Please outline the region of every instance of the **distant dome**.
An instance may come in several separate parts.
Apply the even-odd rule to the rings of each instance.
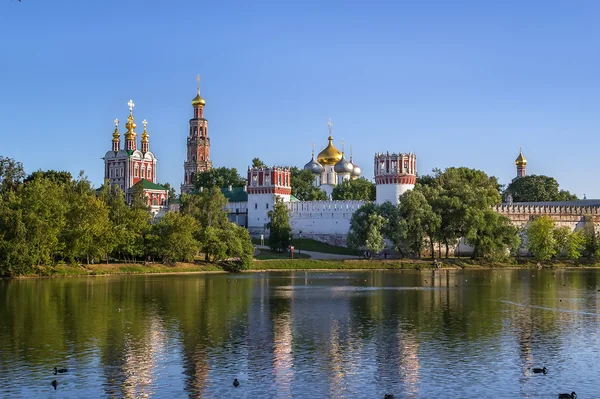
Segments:
[[[350,162],[353,167],[352,174],[350,174],[354,177],[359,177],[361,173],[361,168],[355,164],[354,165],[353,161],[350,161]]]
[[[342,158],[336,163],[334,167],[334,171],[339,174],[350,174],[352,173],[354,168],[352,164],[346,160],[342,153]]]
[[[199,93],[198,93],[196,97],[192,100],[192,105],[195,106],[205,106],[206,102],[205,102],[204,98],[201,97]]]
[[[318,163],[314,158],[314,154],[311,160],[311,161],[304,165],[304,170],[308,170],[312,172],[311,173],[315,174],[319,174],[323,172],[323,166]]]
[[[525,166],[527,163],[527,161],[523,155],[521,150],[519,155],[515,161],[515,164],[518,166]]]
[[[318,154],[317,161],[322,165],[333,165],[340,161],[342,157],[342,153],[338,151],[335,147],[332,142],[333,140],[332,135],[328,137],[329,142],[328,146],[322,151]]]

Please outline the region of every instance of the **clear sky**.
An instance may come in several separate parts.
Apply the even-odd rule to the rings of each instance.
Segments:
[[[191,100],[196,95],[196,75],[200,72],[212,147],[211,155],[214,166],[236,167],[245,176],[246,167],[256,155],[268,164],[303,166],[310,158],[312,140],[318,149],[327,143],[327,119],[332,117],[334,142],[340,150],[342,138],[354,148],[354,160],[371,180],[374,152],[416,152],[420,174],[428,174],[433,167],[464,166],[481,169],[506,184],[515,174],[514,161],[522,144],[529,174],[545,174],[557,178],[562,187],[587,198],[599,198],[600,104],[600,1],[426,1],[280,1],[21,0],[0,0],[0,154],[23,162],[27,172],[42,169],[69,170],[75,175],[83,169],[97,187],[103,182],[103,154],[111,148],[112,121],[119,117],[123,133],[130,97],[136,104],[134,112],[140,137],[142,120],[147,118],[151,149],[158,158],[158,181],[181,185],[188,123],[192,115]]]

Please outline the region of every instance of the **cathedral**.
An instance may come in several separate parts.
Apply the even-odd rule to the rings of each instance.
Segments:
[[[314,176],[314,186],[319,188],[325,192],[330,199],[334,187],[346,180],[352,180],[357,179],[360,175],[361,171],[360,167],[353,163],[352,156],[350,154],[350,161],[346,160],[343,147],[344,144],[342,140],[342,153],[335,147],[333,143],[331,118],[328,123],[329,129],[328,146],[318,154],[316,161],[314,155],[314,143],[311,160],[303,168],[312,172]]]
[[[128,131],[124,134],[125,142],[125,148],[121,149],[121,136],[119,132],[119,119],[114,119],[115,127],[112,137],[112,149],[106,152],[103,158],[105,167],[104,178],[111,186],[116,186],[125,192],[127,202],[131,203],[136,190],[142,190],[152,214],[156,216],[168,209],[168,189],[156,183],[157,169],[157,159],[150,150],[149,136],[147,130],[147,121],[143,120],[143,128],[139,149],[137,143],[136,125],[133,115],[134,102],[130,100],[127,105],[129,106],[129,115],[125,127]]]

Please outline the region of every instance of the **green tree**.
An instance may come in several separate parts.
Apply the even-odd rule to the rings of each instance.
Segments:
[[[288,210],[283,202],[276,202],[272,210],[268,211],[269,222],[267,223],[267,227],[270,233],[269,238],[269,245],[272,250],[279,252],[285,252],[290,245],[291,237],[291,230]]]
[[[25,177],[25,174],[22,163],[15,160],[11,158],[0,156],[0,195],[10,190],[14,191],[18,185],[22,182]]]
[[[584,250],[585,254],[588,258],[597,257],[600,253],[600,240],[595,230],[595,222],[591,216],[584,216],[583,230],[582,233],[585,239]]]
[[[555,223],[550,217],[543,215],[529,222],[525,231],[527,239],[526,242],[526,248],[536,259],[541,261],[550,259],[557,254],[557,247],[556,236],[554,232],[555,228]]]
[[[344,180],[342,183],[335,186],[332,192],[332,200],[352,200],[375,201],[376,188],[374,184],[363,177],[353,180]]]
[[[60,171],[50,170],[46,171],[38,170],[29,175],[24,179],[24,183],[30,182],[35,179],[44,179],[48,181],[51,181],[60,185],[67,185],[71,183],[73,179],[72,174],[67,171]]]
[[[263,161],[256,157],[252,159],[252,167],[255,168],[263,168],[267,167],[267,166]]]
[[[177,197],[175,188],[170,185],[170,183],[166,183],[162,184],[159,184],[164,187],[168,190],[168,202],[169,204],[174,202],[175,200],[176,202]]]
[[[171,263],[179,261],[185,261],[192,262],[199,249],[198,243],[195,237],[198,227],[198,223],[192,216],[180,213],[172,212],[168,212],[152,226],[152,234],[157,237],[157,253],[164,263]]]
[[[349,231],[347,237],[347,246],[352,249],[357,250],[364,250],[366,244],[368,228],[367,230],[369,217],[374,214],[378,214],[380,208],[374,203],[366,203],[356,210],[351,217]]]
[[[578,231],[572,232],[568,226],[563,226],[555,229],[553,232],[556,248],[556,254],[564,253],[567,258],[576,260],[582,256],[582,251],[584,250],[586,238],[582,231]]]
[[[364,247],[369,253],[371,258],[375,254],[376,254],[383,250],[385,246],[384,238],[381,232],[384,225],[385,221],[384,217],[375,213],[371,213],[368,218],[368,223],[366,229],[366,237]]]
[[[419,191],[413,190],[409,190],[400,196],[399,211],[402,221],[404,236],[404,240],[409,248],[420,258],[426,238],[429,243],[432,257],[435,256],[434,246],[435,238],[441,222],[440,216],[435,213],[423,194]]]
[[[517,250],[520,244],[520,238],[517,229],[507,217],[499,214],[491,209],[488,209],[478,216],[477,225],[477,229],[472,229],[466,237],[466,242],[473,246],[473,258],[480,258],[492,260],[501,260]]]
[[[236,168],[219,167],[210,169],[210,170],[199,172],[195,175],[195,180],[194,184],[197,189],[201,187],[205,188],[205,189],[213,187],[223,188],[231,185],[232,187],[243,186],[247,183],[238,172]]]
[[[567,191],[559,189],[559,184],[554,178],[542,175],[530,175],[518,178],[509,184],[504,193],[505,197],[510,194],[514,202],[529,202],[552,201],[566,201],[577,200],[577,196],[572,194]]]
[[[292,189],[291,194],[301,201],[322,201],[327,200],[327,194],[322,190],[314,186],[314,175],[310,171],[291,166],[290,171],[291,187]]]

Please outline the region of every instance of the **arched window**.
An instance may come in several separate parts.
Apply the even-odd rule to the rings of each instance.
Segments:
[[[139,177],[144,178],[145,176],[145,170],[144,166],[142,166],[141,171],[141,176]]]
[[[147,177],[148,179],[152,179],[153,178],[152,173],[152,169],[149,165],[147,171]]]
[[[156,197],[154,197],[152,201],[153,206],[154,205],[158,205],[158,202]]]

